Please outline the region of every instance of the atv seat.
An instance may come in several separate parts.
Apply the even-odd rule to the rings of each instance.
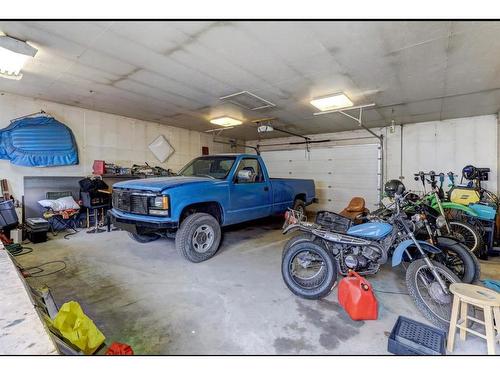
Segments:
[[[346,208],[339,214],[350,219],[356,223],[361,223],[361,217],[369,213],[365,206],[365,202],[364,198],[360,197],[353,197]]]

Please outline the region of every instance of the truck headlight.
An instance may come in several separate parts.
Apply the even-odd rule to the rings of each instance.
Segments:
[[[157,208],[163,210],[168,210],[169,208],[169,201],[168,196],[156,196],[154,200],[154,208]]]
[[[438,228],[442,228],[442,227],[446,226],[446,220],[444,216],[440,215],[436,218],[436,224]]]
[[[165,195],[161,195],[155,197],[152,203],[152,205],[149,209],[148,213],[152,215],[163,216],[169,216],[169,197]]]

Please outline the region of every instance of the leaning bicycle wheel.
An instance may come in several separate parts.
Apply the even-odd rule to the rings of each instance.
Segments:
[[[479,231],[472,225],[468,223],[456,221],[453,221],[449,223],[451,233],[448,234],[456,238],[463,243],[472,252],[477,255],[479,255],[483,249],[484,244],[483,239]]]
[[[423,258],[410,263],[406,273],[406,282],[408,291],[414,302],[418,310],[430,321],[437,326],[445,330],[448,330],[451,314],[453,296],[448,290],[450,284],[460,282],[460,279],[450,270],[442,264],[432,261],[431,262],[439,276],[446,286],[447,290],[442,289],[438,281],[431,271],[429,266]]]

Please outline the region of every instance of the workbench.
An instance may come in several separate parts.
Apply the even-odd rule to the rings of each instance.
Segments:
[[[20,273],[2,244],[0,243],[0,349],[0,355],[18,355],[23,354],[28,355],[54,355],[59,353],[46,327],[35,308],[25,280]]]

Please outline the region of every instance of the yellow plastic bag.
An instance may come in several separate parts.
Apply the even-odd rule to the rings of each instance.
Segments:
[[[105,337],[100,330],[96,327],[94,323],[89,317],[85,315],[79,303],[71,301],[64,304],[57,313],[53,321],[53,326],[58,329],[62,336],[68,340],[86,354],[92,354],[104,342]]]

